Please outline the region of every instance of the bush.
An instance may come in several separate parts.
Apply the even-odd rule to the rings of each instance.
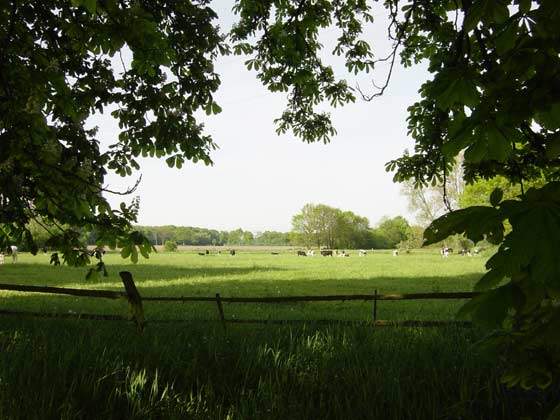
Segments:
[[[168,252],[172,252],[177,251],[177,249],[178,247],[176,242],[174,241],[166,240],[164,243],[164,251]]]

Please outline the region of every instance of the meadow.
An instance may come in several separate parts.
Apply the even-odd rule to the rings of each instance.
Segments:
[[[317,419],[367,418],[398,419],[482,419],[543,418],[554,405],[558,389],[545,393],[506,388],[498,381],[503,366],[484,359],[475,343],[482,337],[480,330],[453,325],[434,328],[375,328],[364,325],[321,324],[316,320],[372,320],[372,302],[327,302],[267,304],[224,304],[225,316],[233,319],[306,320],[305,324],[230,325],[223,329],[214,303],[174,303],[144,302],[147,325],[143,334],[138,334],[131,322],[46,319],[0,316],[0,419],[60,418]],[[236,256],[212,254],[200,257],[195,250],[156,254],[134,265],[122,261],[117,253],[104,256],[110,276],[85,280],[86,269],[48,266],[48,255],[20,255],[18,263],[0,266],[0,283],[123,290],[118,271],[131,271],[142,296],[214,296],[217,292],[223,297],[314,295],[396,293],[469,291],[483,272],[487,256],[441,258],[436,250],[422,250],[393,257],[390,251],[369,253],[364,259],[351,252],[350,258],[300,257],[285,249],[278,255],[253,249],[238,251]],[[58,312],[127,314],[127,302],[0,291],[0,309]],[[452,320],[462,301],[379,301],[378,319]]]

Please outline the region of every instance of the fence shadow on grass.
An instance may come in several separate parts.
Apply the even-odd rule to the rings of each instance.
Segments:
[[[86,281],[86,275],[90,267],[95,265],[84,267],[58,267],[25,263],[19,263],[15,265],[7,265],[1,267],[2,283],[33,285],[45,285],[61,287],[70,287],[95,288],[101,283],[105,287],[122,289],[122,282],[118,274],[121,270],[133,273],[135,282],[140,283],[147,281],[164,283],[171,280],[197,278],[212,279],[233,276],[243,276],[254,273],[284,271],[289,269],[275,266],[264,266],[242,267],[235,266],[223,267],[193,267],[173,265],[162,265],[145,263],[137,265],[131,264],[107,264],[108,277],[104,277],[101,273]]]

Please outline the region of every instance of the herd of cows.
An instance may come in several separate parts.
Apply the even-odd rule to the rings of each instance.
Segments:
[[[319,250],[319,255],[324,256],[350,257],[350,254],[343,250]],[[295,254],[299,257],[314,257],[316,254],[315,250],[297,250]],[[469,249],[464,248],[459,251],[459,255],[466,256],[479,255],[479,249],[475,247],[473,252]],[[448,257],[453,251],[453,249],[448,247],[442,247],[439,254],[443,257]],[[358,257],[363,257],[367,256],[367,251],[361,248],[358,252]],[[198,252],[198,255],[203,256],[210,255],[210,250],[206,250],[203,252]],[[394,249],[391,254],[395,257],[399,255],[399,249]],[[235,256],[237,252],[233,249],[228,250],[230,256]],[[271,251],[271,255],[275,256],[280,255],[280,252],[275,251]],[[217,250],[215,254],[221,255],[221,250]]]
[[[333,250],[323,250],[325,249],[319,251],[321,256],[327,256],[348,257],[351,255],[345,251]],[[18,250],[17,246],[11,245],[7,251],[8,255],[11,255],[13,264],[17,261]],[[476,257],[479,253],[478,248],[474,248],[473,252],[469,249],[464,248],[458,253],[463,256],[470,256],[475,255]],[[315,250],[309,250],[305,251],[299,250],[295,252],[297,256],[306,257],[315,257]],[[449,256],[449,254],[453,253],[453,249],[448,247],[442,246],[440,250],[440,255],[445,258]],[[367,251],[360,248],[358,256],[363,257],[367,256]],[[198,255],[203,256],[210,255],[209,249],[202,252],[198,252]],[[5,254],[0,251],[0,264],[4,264]],[[236,256],[236,249],[229,249],[228,252],[230,256]],[[392,252],[393,256],[399,256],[399,250],[395,248]],[[272,251],[270,255],[279,255],[279,252]],[[217,250],[215,254],[221,255],[221,250]],[[105,254],[105,250],[103,250],[103,254]]]
[[[350,255],[351,254],[344,252],[346,251],[330,250],[320,250],[320,255],[323,256],[328,256],[349,257]],[[296,252],[297,256],[301,256],[305,257],[308,256],[312,257],[316,255],[314,250],[311,250],[305,251],[300,250]],[[359,250],[359,256],[363,257],[367,255],[367,251],[365,250]]]

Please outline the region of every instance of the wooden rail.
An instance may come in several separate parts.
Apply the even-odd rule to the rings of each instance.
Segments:
[[[309,296],[292,296],[270,297],[197,297],[188,296],[166,297],[151,297],[147,296],[142,298],[143,301],[178,302],[216,302],[218,301],[230,303],[268,303],[328,301],[365,301],[388,300],[405,300],[428,299],[467,299],[478,295],[478,292],[452,292],[448,293],[440,292],[434,293],[387,294],[383,295],[377,294],[339,295]]]
[[[0,315],[12,315],[57,318],[73,318],[97,320],[130,320],[134,321],[139,331],[143,330],[145,324],[143,302],[149,301],[158,302],[216,302],[219,318],[225,329],[226,323],[254,323],[283,324],[309,322],[314,323],[329,323],[362,324],[373,325],[377,327],[396,326],[437,326],[451,323],[465,325],[469,322],[418,320],[390,321],[386,320],[377,320],[377,302],[384,300],[451,299],[470,299],[480,294],[476,292],[449,292],[394,294],[378,294],[377,290],[372,294],[343,295],[304,296],[260,297],[223,297],[218,293],[214,296],[201,297],[197,296],[151,296],[141,297],[129,271],[120,273],[126,292],[99,290],[63,288],[57,287],[16,285],[12,284],[0,284],[0,290],[15,291],[30,293],[45,293],[97,298],[118,299],[128,299],[130,316],[93,314],[28,312],[20,311],[0,310]],[[373,321],[323,320],[274,320],[240,319],[226,318],[223,309],[223,303],[275,303],[298,302],[320,302],[323,301],[373,301]],[[174,322],[191,320],[154,320],[150,322]]]

